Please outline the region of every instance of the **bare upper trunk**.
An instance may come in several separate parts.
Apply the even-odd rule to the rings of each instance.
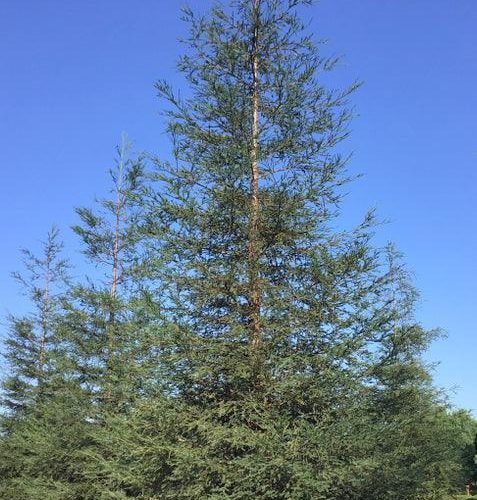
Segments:
[[[119,275],[119,263],[120,241],[121,219],[122,211],[124,203],[122,189],[122,162],[121,165],[116,187],[115,223],[114,232],[114,238],[112,252],[112,260],[111,281],[110,292],[111,302],[108,323],[106,329],[108,346],[107,355],[107,368],[109,383],[106,395],[107,399],[111,401],[112,393],[111,379],[114,367],[113,357],[116,345],[115,322],[115,302],[117,295],[117,291]]]
[[[49,265],[45,272],[44,281],[43,300],[42,304],[41,317],[41,332],[39,340],[39,353],[38,357],[39,371],[39,376],[41,377],[43,370],[45,359],[46,342],[48,333],[49,323],[49,318],[50,300],[49,296],[50,278],[50,271]]]
[[[258,57],[259,41],[259,28],[260,0],[254,0],[253,8],[254,10],[254,26],[252,40],[251,66],[252,70],[252,125],[251,150],[250,207],[249,234],[248,248],[249,268],[250,275],[249,278],[249,298],[250,316],[251,340],[253,347],[259,347],[262,341],[261,330],[261,294],[259,274],[259,230],[258,226],[259,220],[260,203],[259,192],[259,167],[258,163],[259,153],[259,107],[260,103],[259,94],[259,61]]]

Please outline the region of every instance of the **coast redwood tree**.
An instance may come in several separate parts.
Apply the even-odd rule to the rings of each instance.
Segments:
[[[178,64],[189,85],[188,99],[161,80],[156,87],[168,104],[168,129],[173,146],[173,161],[156,161],[156,185],[145,201],[149,211],[145,225],[152,253],[161,264],[157,276],[163,310],[171,325],[163,348],[170,394],[176,405],[172,442],[166,441],[154,470],[162,478],[160,490],[164,498],[336,498],[358,486],[379,464],[372,459],[371,421],[365,402],[380,383],[372,366],[385,363],[395,323],[406,323],[412,316],[389,305],[397,271],[387,268],[387,251],[372,247],[373,214],[366,215],[358,228],[337,232],[335,220],[339,214],[347,157],[340,154],[340,144],[348,134],[348,98],[358,85],[332,90],[323,85],[324,75],[335,67],[336,59],[328,57],[306,32],[297,12],[308,0],[239,0],[229,8],[217,6],[204,18],[187,9],[183,13],[190,26],[186,52]],[[427,343],[428,333],[416,328],[414,341],[404,347],[416,363],[420,347]]]

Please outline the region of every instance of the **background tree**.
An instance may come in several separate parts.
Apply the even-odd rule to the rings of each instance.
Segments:
[[[143,188],[143,159],[130,157],[130,142],[124,137],[118,149],[116,165],[111,171],[112,187],[112,198],[100,200],[98,210],[83,208],[76,210],[82,222],[73,228],[83,241],[85,254],[90,264],[94,265],[95,271],[86,284],[79,284],[71,290],[70,299],[65,309],[64,327],[69,343],[68,348],[73,376],[79,379],[89,401],[88,428],[88,442],[78,453],[78,473],[89,486],[88,498],[112,497],[120,498],[138,491],[131,467],[123,461],[133,443],[127,438],[134,433],[130,426],[136,406],[159,391],[160,384],[155,380],[159,369],[158,356],[158,329],[151,329],[151,324],[160,325],[160,312],[151,297],[149,280],[142,242],[141,230],[143,219],[140,198]]]
[[[8,417],[13,419],[25,416],[36,400],[42,395],[52,368],[55,339],[54,331],[58,318],[59,302],[67,281],[68,262],[61,256],[63,245],[59,238],[58,228],[53,227],[48,233],[47,238],[43,245],[41,256],[37,256],[27,249],[22,250],[25,271],[13,273],[14,278],[22,287],[23,292],[32,306],[31,312],[21,316],[9,315],[10,334],[5,343],[5,357],[10,375],[3,381],[3,405],[9,410]]]
[[[141,163],[128,157],[129,142],[124,138],[119,148],[116,168],[111,171],[113,183],[113,196],[111,200],[100,200],[101,212],[85,209],[77,209],[83,224],[74,228],[85,242],[85,253],[94,267],[94,276],[85,283],[73,283],[62,297],[55,328],[54,369],[51,373],[51,395],[15,432],[4,448],[5,457],[15,449],[19,459],[6,461],[11,469],[4,486],[5,498],[98,498],[110,490],[102,465],[108,459],[104,455],[119,430],[133,399],[144,397],[148,377],[140,378],[150,345],[144,345],[144,329],[145,307],[138,301],[142,288],[134,278],[139,260],[136,248],[138,242],[134,195],[140,189]]]
[[[8,364],[8,374],[4,381],[2,405],[5,411],[1,420],[0,463],[0,497],[8,499],[15,498],[64,498],[68,497],[69,452],[83,437],[78,427],[79,409],[74,388],[64,376],[63,342],[61,334],[61,303],[64,299],[68,284],[67,273],[69,265],[61,255],[63,245],[60,241],[57,228],[52,228],[49,232],[41,255],[37,256],[27,250],[22,250],[26,272],[13,274],[33,306],[31,312],[23,316],[10,316],[10,335],[6,341],[6,357]],[[69,428],[68,440],[60,430]]]
[[[83,252],[94,269],[94,273],[85,284],[78,284],[71,292],[72,301],[65,319],[67,329],[72,337],[71,351],[77,354],[77,370],[87,376],[84,380],[93,398],[104,403],[121,404],[121,392],[127,380],[131,380],[132,373],[128,373],[129,361],[126,351],[134,342],[127,325],[131,315],[129,306],[137,283],[133,280],[139,264],[138,249],[139,234],[137,214],[135,210],[135,195],[140,191],[142,171],[141,160],[129,158],[130,142],[124,134],[118,149],[115,168],[110,170],[112,183],[111,198],[98,201],[100,209],[96,211],[88,208],[76,209],[82,223],[72,228],[79,235],[84,246]]]

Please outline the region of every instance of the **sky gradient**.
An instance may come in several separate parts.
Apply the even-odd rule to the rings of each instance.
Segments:
[[[352,101],[357,113],[346,148],[355,153],[349,169],[364,176],[350,187],[344,206],[346,224],[356,223],[368,207],[375,207],[380,218],[391,221],[379,229],[377,243],[393,240],[405,256],[421,295],[417,317],[427,327],[442,327],[448,338],[435,343],[425,358],[438,364],[435,369],[436,384],[451,390],[451,399],[457,406],[476,410],[477,398],[473,373],[477,340],[474,323],[477,309],[477,207],[477,123],[477,0],[323,0],[303,13],[311,20],[310,29],[317,37],[330,39],[324,50],[329,54],[344,54],[334,78],[339,86],[357,79],[365,82]],[[92,204],[94,197],[105,194],[109,167],[122,131],[128,132],[138,151],[147,150],[166,157],[170,150],[153,84],[163,77],[179,87],[183,84],[175,71],[175,62],[184,47],[176,40],[186,32],[178,11],[184,2],[172,0],[84,0],[80,2],[71,0],[0,0],[0,141],[1,151],[0,216],[0,312],[22,310],[25,305],[9,274],[19,268],[19,247],[35,248],[53,222],[61,228],[72,262],[78,261],[78,242],[68,229],[76,220],[73,207]],[[213,3],[208,0],[192,0],[187,4],[202,11]]]

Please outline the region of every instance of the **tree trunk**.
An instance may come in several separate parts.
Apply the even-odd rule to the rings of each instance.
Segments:
[[[110,296],[111,300],[108,322],[106,327],[108,347],[107,358],[108,388],[106,396],[109,401],[111,401],[112,395],[112,376],[114,367],[113,358],[116,343],[115,328],[115,302],[117,295],[117,291],[119,271],[120,232],[121,219],[121,215],[124,202],[122,191],[123,159],[121,156],[119,174],[116,185],[116,194],[114,238],[112,253],[112,262]],[[123,154],[123,148],[120,153]]]
[[[50,273],[49,264],[46,270],[44,279],[43,302],[41,316],[42,314],[41,323],[41,334],[39,340],[39,355],[38,359],[39,369],[39,380],[43,372],[45,357],[46,341],[48,333],[49,307],[49,297],[50,277]]]
[[[261,328],[261,294],[259,272],[259,231],[258,227],[260,206],[259,189],[259,167],[258,163],[259,153],[259,63],[258,57],[259,39],[260,0],[253,0],[254,24],[252,43],[251,65],[252,71],[252,119],[251,154],[250,205],[248,253],[249,265],[249,297],[251,341],[253,347],[258,348],[262,343]]]

